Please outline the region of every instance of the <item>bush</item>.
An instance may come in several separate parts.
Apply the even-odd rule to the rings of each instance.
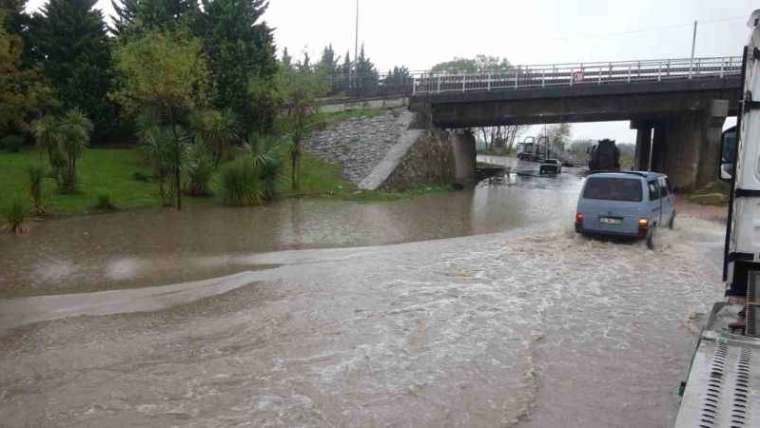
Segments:
[[[210,194],[209,189],[209,182],[213,172],[213,160],[208,150],[202,142],[196,142],[189,149],[186,171],[188,179],[188,193],[192,196],[206,196]]]
[[[4,210],[4,215],[10,232],[15,233],[21,233],[24,231],[23,224],[28,210],[24,203],[20,200],[15,200]]]
[[[225,204],[235,206],[244,206],[257,205],[264,201],[265,197],[265,192],[263,184],[258,171],[251,157],[246,156],[229,163],[224,166],[221,171],[221,187],[222,197]]]
[[[282,172],[283,164],[277,149],[281,144],[281,140],[271,136],[262,136],[252,135],[249,139],[249,143],[253,148],[253,152],[254,158],[253,162],[258,172],[258,176],[262,180],[263,194],[263,198],[268,201],[273,199],[276,195],[277,186],[277,182]]]
[[[28,167],[29,189],[29,194],[33,202],[34,208],[34,214],[40,216],[46,213],[44,206],[43,195],[43,182],[48,173],[45,168],[39,165],[32,165]]]
[[[2,150],[13,153],[19,152],[24,143],[24,138],[20,136],[16,135],[8,135],[0,140],[0,150]]]
[[[94,208],[98,210],[108,211],[117,210],[116,206],[112,202],[108,193],[101,193],[97,195],[96,204],[95,202]]]

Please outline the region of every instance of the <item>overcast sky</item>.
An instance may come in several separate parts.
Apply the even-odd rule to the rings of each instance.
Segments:
[[[696,49],[696,56],[716,56],[739,55],[749,33],[745,24],[753,8],[760,8],[760,3],[752,0],[649,0],[623,1],[595,0],[471,0],[463,1],[441,0],[359,0],[359,41],[381,72],[397,65],[404,65],[413,70],[425,70],[437,63],[456,57],[471,57],[481,54],[504,57],[514,64],[540,64],[686,57],[690,56],[693,20],[699,21]],[[278,53],[286,46],[294,57],[307,50],[312,58],[318,58],[323,47],[330,42],[341,56],[350,48],[353,57],[356,0],[270,0],[270,6],[264,18],[274,29]],[[599,124],[574,124],[573,138],[613,138],[619,141],[634,141],[634,136],[625,121]],[[98,4],[107,15],[111,13],[110,0],[101,0]],[[45,0],[30,0],[30,8],[37,8]]]

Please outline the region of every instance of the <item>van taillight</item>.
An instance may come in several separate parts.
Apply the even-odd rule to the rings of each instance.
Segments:
[[[575,222],[578,223],[582,223],[584,217],[583,213],[579,212],[577,212],[575,218]]]

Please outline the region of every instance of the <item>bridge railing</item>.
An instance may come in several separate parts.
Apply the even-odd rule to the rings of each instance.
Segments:
[[[514,66],[504,71],[461,74],[438,74],[422,73],[414,76],[412,91],[413,95],[459,92],[470,92],[516,90],[527,88],[586,85],[601,85],[619,83],[650,82],[680,79],[721,79],[741,74],[741,57],[703,57],[693,59],[687,58],[677,59],[587,63],[519,66]]]

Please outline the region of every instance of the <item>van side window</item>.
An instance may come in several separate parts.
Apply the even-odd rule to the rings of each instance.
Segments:
[[[658,181],[650,181],[649,183],[648,181],[649,197],[650,201],[658,200],[660,197],[659,190],[659,186],[657,182]]]
[[[660,179],[660,193],[662,197],[664,197],[668,196],[669,192],[667,181],[663,178],[664,179]]]

